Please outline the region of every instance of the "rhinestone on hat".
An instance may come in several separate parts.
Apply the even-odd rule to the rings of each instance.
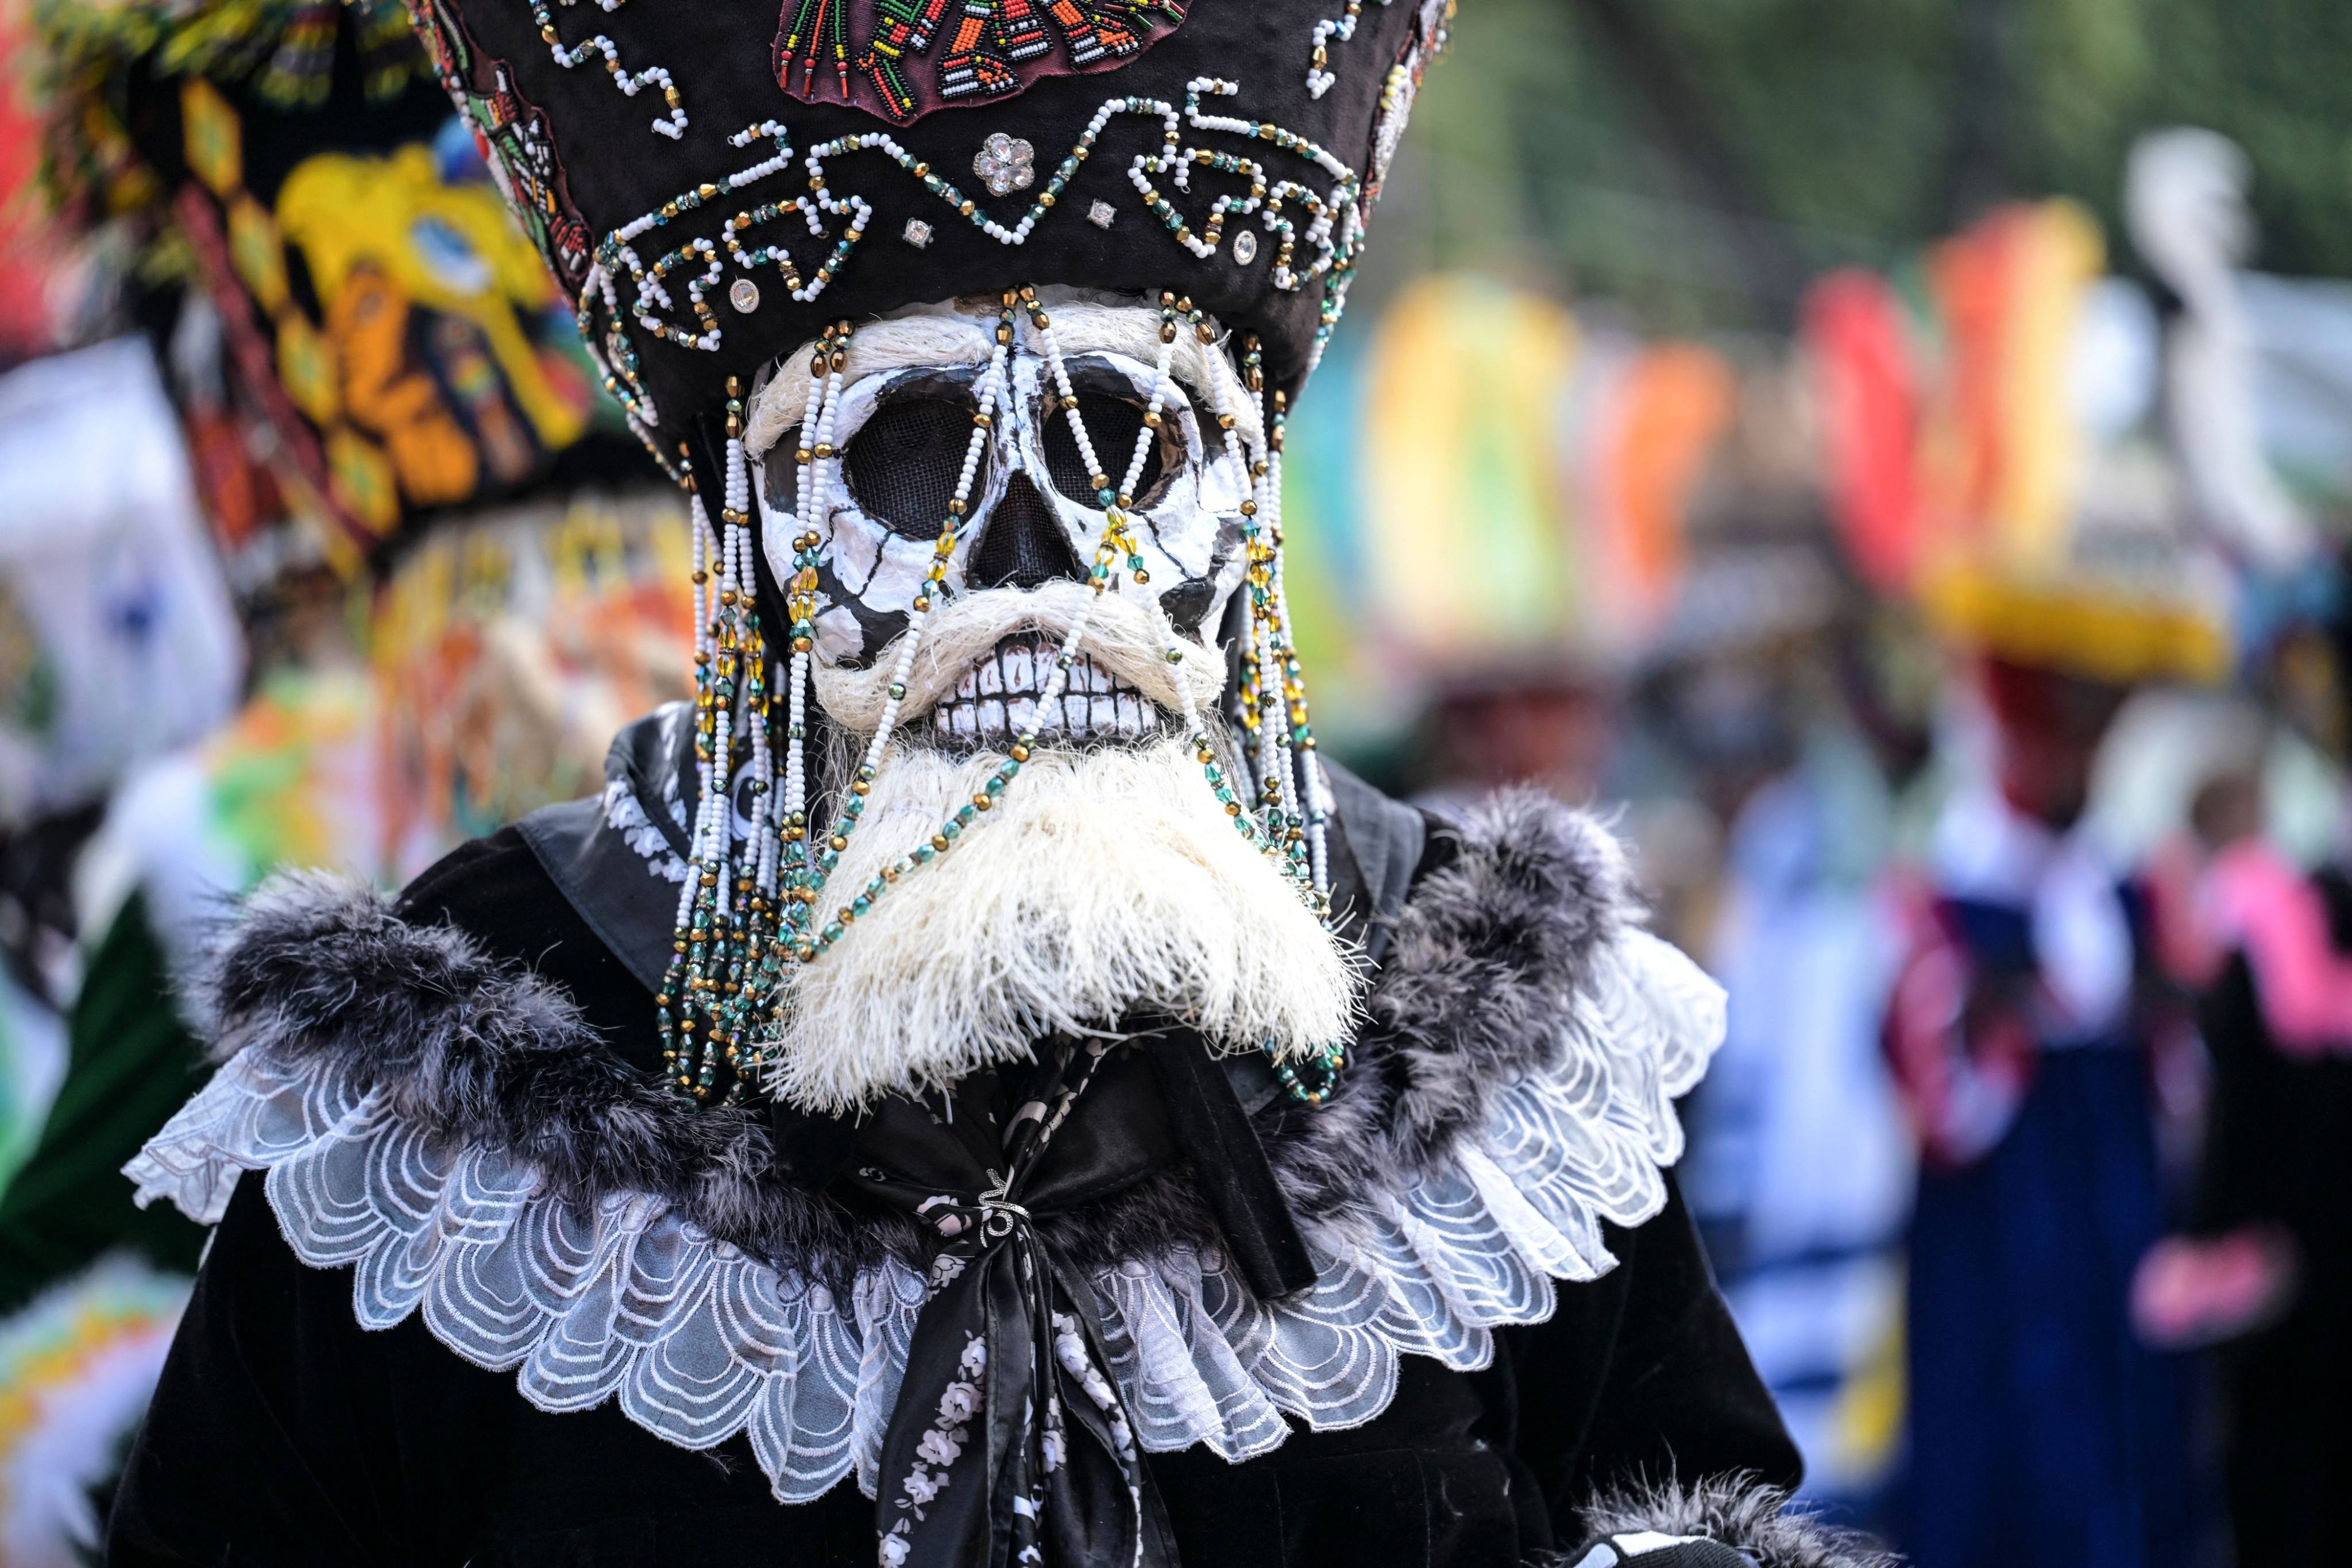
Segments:
[[[731,285],[729,291],[729,301],[737,312],[746,314],[753,313],[759,308],[761,299],[760,289],[753,279],[747,278],[739,278]]]
[[[1246,266],[1255,258],[1259,248],[1256,235],[1252,231],[1244,229],[1234,236],[1233,246],[1233,254],[1235,263]]]
[[[907,243],[919,248],[929,247],[934,237],[934,230],[929,223],[919,218],[908,220],[902,232],[903,237]]]
[[[1107,230],[1111,227],[1117,216],[1117,210],[1109,202],[1097,199],[1091,205],[1087,214],[1087,220],[1097,227]]]
[[[987,137],[973,160],[972,168],[992,195],[1000,197],[1032,185],[1034,181],[1034,147],[1029,141],[999,132]]]

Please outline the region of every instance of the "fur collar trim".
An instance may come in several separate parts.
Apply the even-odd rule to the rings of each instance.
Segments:
[[[1626,1482],[1596,1495],[1580,1510],[1586,1531],[1597,1541],[1608,1541],[1620,1549],[1601,1558],[1637,1567],[1658,1541],[1707,1540],[1743,1554],[1759,1568],[1900,1568],[1901,1560],[1864,1535],[1837,1526],[1792,1501],[1789,1493],[1733,1474],[1685,1484],[1671,1479],[1654,1484]],[[1586,1563],[1590,1554],[1580,1552],[1558,1558],[1560,1568]]]
[[[360,1321],[381,1327],[422,1306],[436,1336],[479,1365],[520,1369],[521,1392],[545,1409],[578,1408],[612,1395],[657,1436],[699,1447],[745,1427],[781,1498],[814,1497],[855,1467],[866,1488],[924,1283],[912,1237],[782,1182],[766,1121],[737,1110],[692,1110],[620,1062],[554,985],[488,958],[461,931],[404,925],[378,896],[320,877],[297,875],[265,886],[205,981],[222,1071],[129,1168],[143,1203],[165,1195],[203,1222],[217,1218],[241,1171],[258,1170],[297,1254],[317,1266],[353,1263]],[[1475,1368],[1490,1358],[1492,1328],[1549,1316],[1554,1279],[1590,1279],[1612,1266],[1601,1224],[1637,1225],[1656,1214],[1683,1140],[1671,1100],[1695,1085],[1721,1034],[1720,994],[1682,957],[1635,926],[1622,852],[1591,818],[1527,794],[1501,796],[1454,830],[1452,862],[1424,878],[1399,914],[1344,1092],[1319,1111],[1286,1107],[1260,1114],[1269,1157],[1318,1265],[1317,1285],[1278,1303],[1250,1299],[1187,1185],[1174,1176],[1063,1221],[1056,1241],[1096,1279],[1108,1350],[1147,1448],[1207,1444],[1234,1459],[1278,1446],[1287,1413],[1318,1427],[1360,1424],[1388,1405],[1401,1352]],[[385,1142],[415,1140],[438,1152],[432,1162],[381,1158]],[[462,1198],[465,1225],[435,1222]]]

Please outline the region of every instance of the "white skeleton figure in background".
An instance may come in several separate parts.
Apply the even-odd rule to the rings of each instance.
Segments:
[[[1169,372],[1174,384],[1128,514],[1142,568],[1097,595],[1087,576],[1107,526],[1041,347],[1021,323],[963,519],[906,677],[898,728],[828,884],[853,890],[889,873],[977,794],[1034,719],[1039,739],[1020,774],[953,847],[907,875],[822,958],[789,972],[790,1021],[770,1064],[770,1089],[812,1110],[847,1110],[889,1090],[943,1086],[982,1065],[1024,1058],[1048,1032],[1117,1030],[1139,1016],[1183,1019],[1222,1049],[1305,1055],[1351,1032],[1358,963],[1274,864],[1234,828],[1180,720],[1187,695],[1222,748],[1224,614],[1245,574],[1248,474],[1219,419],[1230,416],[1243,454],[1258,450],[1257,415],[1223,349],[1181,331]],[[819,708],[849,735],[872,737],[965,459],[999,319],[995,300],[930,308],[858,329],[848,350],[833,430],[841,479],[822,517],[801,515],[807,352],[785,359],[754,399],[745,445],[758,466],[762,547],[779,582],[791,574],[793,539],[813,531],[820,540],[814,692]],[[1048,298],[1055,334],[1094,452],[1123,477],[1151,396],[1162,314],[1147,304]],[[1040,716],[1035,702],[1066,632],[1081,614],[1087,627],[1058,710]],[[1249,798],[1246,773],[1224,748],[1225,788]]]

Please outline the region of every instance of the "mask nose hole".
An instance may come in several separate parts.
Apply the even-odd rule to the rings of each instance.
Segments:
[[[1008,587],[1028,590],[1057,578],[1084,580],[1084,572],[1051,506],[1025,473],[1014,473],[990,515],[968,566],[968,578],[980,589]]]

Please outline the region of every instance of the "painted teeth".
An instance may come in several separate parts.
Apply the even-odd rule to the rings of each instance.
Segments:
[[[958,680],[955,696],[936,707],[930,718],[935,737],[954,746],[1008,740],[1036,724],[1041,733],[1061,733],[1072,739],[1141,739],[1161,728],[1161,711],[1137,689],[1082,656],[1070,668],[1060,702],[1039,721],[1039,709],[1034,694],[1052,673],[1059,645],[1048,639],[1027,637],[1009,640],[978,661]]]

